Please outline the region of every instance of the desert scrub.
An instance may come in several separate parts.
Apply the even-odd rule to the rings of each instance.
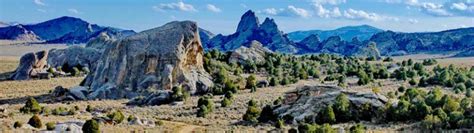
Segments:
[[[42,109],[38,102],[37,101],[37,100],[32,97],[29,97],[24,106],[25,107],[20,108],[20,112],[25,113],[39,113]]]
[[[119,124],[125,119],[125,117],[123,113],[119,110],[108,114],[107,117],[111,119],[114,123]]]
[[[34,115],[29,119],[28,124],[32,126],[33,127],[38,128],[38,129],[42,127],[42,123],[41,120],[38,115],[34,114],[36,115]]]
[[[198,106],[199,108],[197,114],[198,117],[206,117],[208,113],[212,112],[214,107],[214,102],[212,100],[211,96],[205,96],[201,97],[198,101]]]
[[[258,122],[257,118],[260,114],[261,112],[259,108],[258,109],[256,101],[252,99],[248,103],[248,108],[246,112],[243,116],[243,120],[246,121],[255,123]]]
[[[23,125],[23,123],[18,121],[16,121],[13,126],[15,128],[21,128]]]
[[[56,125],[57,124],[53,122],[49,122],[44,125],[46,125],[46,129],[50,131],[54,130]]]
[[[100,127],[97,121],[93,119],[89,120],[87,120],[84,125],[83,124],[82,131],[85,133],[100,133]]]

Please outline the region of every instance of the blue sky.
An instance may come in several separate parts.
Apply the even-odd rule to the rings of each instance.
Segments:
[[[366,24],[387,30],[411,32],[437,31],[465,27],[474,27],[474,0],[348,0],[0,0],[0,21],[26,23],[36,23],[62,16],[70,16],[77,17],[96,24],[140,31],[160,26],[170,21],[177,20],[192,20],[198,22],[199,26],[212,32],[217,33],[229,34],[234,32],[242,14],[249,9],[255,11],[261,22],[266,17],[274,18],[280,29],[286,32],[300,30],[323,29],[332,29],[344,26]]]

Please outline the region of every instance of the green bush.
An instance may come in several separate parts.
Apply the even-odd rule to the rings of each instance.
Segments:
[[[91,112],[95,109],[90,105],[87,105],[86,110],[87,112]]]
[[[422,126],[424,129],[431,130],[435,130],[441,128],[443,124],[441,119],[438,116],[434,115],[427,115],[422,122]]]
[[[97,121],[93,119],[89,120],[87,120],[84,125],[83,124],[82,131],[85,133],[100,133],[100,129],[99,125]]]
[[[444,110],[449,113],[452,112],[456,111],[460,108],[460,104],[452,98],[448,97],[443,107],[443,111]]]
[[[221,106],[223,107],[227,107],[231,105],[232,104],[232,100],[226,97],[225,96],[221,102]]]
[[[350,133],[365,133],[366,127],[362,124],[358,123],[360,124],[355,125],[351,127],[350,128]]]
[[[133,115],[129,115],[129,118],[128,116],[127,121],[130,121],[128,122],[132,121],[137,120],[137,117]]]
[[[257,101],[251,100],[248,103],[248,108],[246,112],[243,116],[243,120],[246,121],[255,123],[258,122],[257,118],[258,118],[261,112],[259,108],[257,107],[256,102]]]
[[[261,111],[259,118],[258,116],[258,121],[262,123],[265,123],[269,121],[275,121],[277,117],[273,112],[273,109],[271,105],[267,105],[262,109],[262,113]]]
[[[255,92],[256,90],[255,91],[256,87],[256,81],[257,83],[256,78],[256,76],[254,74],[250,75],[248,78],[247,76],[246,83],[246,87],[244,88],[251,89],[251,92]]]
[[[413,86],[417,85],[417,81],[413,78],[409,81],[409,84]]]
[[[466,90],[466,85],[465,87],[464,83],[458,83],[458,85],[457,83],[453,89],[454,91],[463,92]]]
[[[20,107],[20,112],[27,113],[39,113],[42,109],[38,102],[33,97],[29,97],[26,102],[25,104],[21,109]]]
[[[108,114],[107,113],[107,117],[117,124],[120,124],[125,118],[124,114],[119,110]]]
[[[269,83],[270,86],[276,86],[280,83],[277,82],[279,82],[277,78],[275,77],[271,77]]]
[[[52,122],[49,122],[45,124],[47,129],[47,130],[51,131],[55,129],[56,123]]]
[[[336,119],[341,122],[345,122],[349,120],[351,118],[350,105],[351,104],[347,96],[343,93],[342,93],[337,96],[334,104],[333,105],[334,113],[337,114]]]
[[[73,70],[72,75],[75,76],[79,76],[80,75],[80,71],[77,67],[73,67]]]
[[[207,106],[203,105],[201,105],[201,107],[200,105],[197,113],[197,117],[206,117],[207,115],[210,111]]]
[[[336,117],[332,107],[330,106],[328,106],[326,107],[322,110],[318,116],[319,116],[319,123],[335,123],[336,121]]]
[[[278,119],[275,124],[275,127],[279,129],[283,128],[285,124],[283,120],[282,119]]]
[[[34,115],[29,119],[28,124],[31,125],[31,126],[39,129],[40,128],[43,126],[41,120],[38,115],[34,114],[36,115]]]
[[[18,121],[16,121],[13,126],[15,128],[21,128],[23,125],[23,123]]]
[[[183,88],[180,86],[175,86],[172,88],[172,92],[171,97],[172,101],[183,101],[185,100],[184,95]]]

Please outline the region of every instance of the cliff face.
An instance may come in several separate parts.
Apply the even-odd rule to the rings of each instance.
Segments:
[[[146,95],[151,90],[170,90],[173,85],[183,85],[184,88],[193,93],[205,92],[212,84],[209,74],[203,69],[203,50],[199,36],[197,25],[193,22],[187,21],[181,22],[172,22],[160,27],[141,32],[137,34],[116,41],[106,47],[102,56],[97,62],[97,66],[95,70],[91,70],[91,74],[86,77],[84,86],[89,86],[92,93],[89,94],[88,99],[95,99],[133,97],[139,95]]]

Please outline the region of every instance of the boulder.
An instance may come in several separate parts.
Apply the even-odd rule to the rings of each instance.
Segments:
[[[229,62],[234,63],[239,63],[244,64],[248,61],[255,62],[253,63],[261,64],[265,63],[266,60],[265,59],[266,54],[271,53],[271,51],[264,47],[263,46],[260,42],[253,40],[255,41],[253,41],[246,45],[242,46],[231,53],[229,60]]]
[[[26,80],[32,78],[30,77],[38,76],[38,73],[41,72],[45,71],[44,69],[46,68],[47,64],[48,51],[39,51],[41,52],[33,53],[28,53],[21,57],[19,66],[17,68],[10,78],[14,80]]]
[[[352,92],[346,91],[339,87],[335,86],[304,86],[286,94],[285,98],[282,104],[274,109],[274,113],[278,115],[278,117],[282,118],[286,116],[291,116],[295,122],[302,122],[306,119],[317,116],[319,112],[327,106],[334,104],[336,97],[342,93],[347,95],[352,107],[357,108],[365,105],[363,104],[368,104],[374,109],[383,108],[388,101],[386,97],[382,95],[372,93]]]
[[[69,94],[75,98],[75,100],[87,100],[88,89],[86,87],[80,86],[76,86],[69,89]]]
[[[127,98],[133,98],[126,95],[129,93],[137,93],[143,96],[150,96],[151,101],[161,101],[155,99],[162,99],[162,95],[156,95],[148,93],[160,90],[169,90],[175,85],[181,85],[192,94],[206,92],[212,85],[212,81],[210,75],[204,70],[203,63],[203,49],[200,40],[197,26],[195,22],[187,21],[178,22],[174,21],[160,27],[144,31],[128,37],[114,41],[104,49],[104,52],[96,63],[97,67],[92,67],[90,74],[86,78],[83,85],[90,87],[91,92],[88,96],[89,99],[104,99]]]

